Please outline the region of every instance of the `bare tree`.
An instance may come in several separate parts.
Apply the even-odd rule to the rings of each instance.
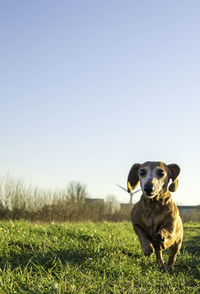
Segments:
[[[73,204],[84,204],[85,200],[88,196],[88,194],[86,190],[86,186],[78,182],[73,181],[73,182],[70,183],[67,188],[67,199]]]

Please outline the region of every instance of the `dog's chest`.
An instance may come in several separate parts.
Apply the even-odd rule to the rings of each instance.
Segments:
[[[147,231],[148,231],[151,233],[155,233],[157,230],[159,226],[162,222],[163,221],[163,217],[162,210],[159,205],[155,205],[154,207],[150,207],[144,210],[142,216],[141,215],[143,224]]]

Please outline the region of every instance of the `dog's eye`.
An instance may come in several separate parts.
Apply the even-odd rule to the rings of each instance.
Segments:
[[[146,170],[145,169],[141,169],[139,173],[140,173],[140,176],[142,176],[146,175]]]
[[[165,173],[164,170],[160,169],[158,169],[157,174],[159,177],[163,177]]]

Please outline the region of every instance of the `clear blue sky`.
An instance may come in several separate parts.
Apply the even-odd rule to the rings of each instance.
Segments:
[[[149,160],[159,160],[169,163],[180,164],[181,172],[178,191],[173,196],[174,201],[184,204],[200,204],[199,180],[200,152],[200,32],[200,1],[147,1],[89,0],[53,1],[49,0],[19,1],[3,0],[0,4],[0,94],[0,174],[4,175],[8,172],[14,177],[44,188],[62,188],[74,179],[85,184],[93,197],[105,197],[109,194],[115,194],[120,202],[127,202],[130,196],[115,186],[116,183],[126,186],[127,175],[133,163]]]

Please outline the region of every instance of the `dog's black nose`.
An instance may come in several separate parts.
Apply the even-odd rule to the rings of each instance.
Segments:
[[[145,184],[144,187],[144,192],[148,195],[150,195],[153,191],[153,185],[151,184]]]

